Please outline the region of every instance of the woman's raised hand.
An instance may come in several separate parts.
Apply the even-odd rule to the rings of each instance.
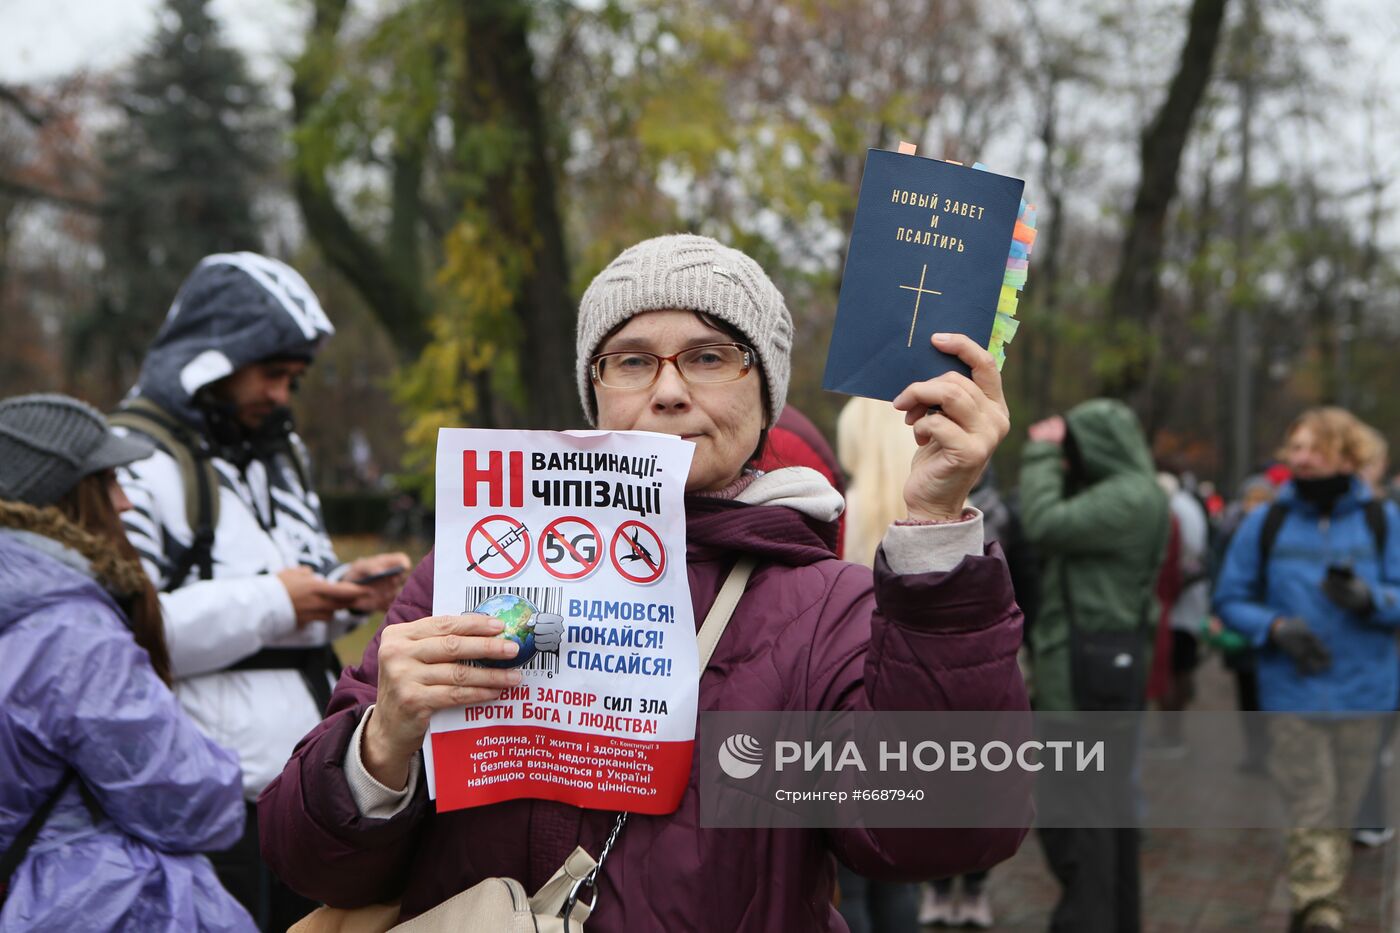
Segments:
[[[521,674],[514,670],[481,667],[459,662],[477,660],[500,660],[515,657],[520,647],[512,641],[496,637],[503,629],[502,621],[482,614],[470,613],[459,615],[443,615],[387,626],[382,633],[378,654],[378,688],[375,708],[364,730],[361,756],[367,770],[377,781],[391,788],[405,787],[413,758],[422,744],[435,710],[487,702],[499,698],[503,690],[521,683]]]
[[[909,386],[894,399],[894,408],[906,412],[906,423],[912,426],[918,446],[903,493],[911,519],[945,521],[961,518],[967,497],[981,475],[997,445],[1009,431],[1010,421],[999,372],[990,353],[962,334],[935,334],[931,340],[936,349],[956,356],[971,368],[971,378],[952,372]]]

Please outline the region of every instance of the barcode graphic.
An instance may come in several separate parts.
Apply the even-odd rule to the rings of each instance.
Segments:
[[[466,588],[465,611],[471,611],[492,597],[506,593],[515,595],[531,603],[538,611],[558,614],[562,614],[563,587],[553,586],[517,587],[499,586],[471,586]]]
[[[466,588],[465,611],[471,611],[492,597],[507,593],[515,595],[531,603],[540,612],[562,614],[563,587],[555,586],[514,587],[510,586],[471,586]],[[537,651],[530,661],[520,667],[521,671],[545,671],[550,678],[558,672],[559,658],[558,652],[545,652]]]

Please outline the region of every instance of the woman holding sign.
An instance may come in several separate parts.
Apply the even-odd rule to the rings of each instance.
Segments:
[[[984,548],[981,514],[965,507],[966,498],[1009,425],[999,373],[988,352],[961,335],[936,335],[933,346],[968,363],[973,377],[950,374],[910,386],[894,400],[918,445],[904,493],[909,519],[890,525],[873,570],[839,560],[833,550],[842,497],[814,471],[794,467],[761,474],[749,469],[787,396],[793,325],[780,293],[753,259],[705,237],[671,236],[644,241],[621,254],[592,283],[581,301],[577,340],[579,389],[588,421],[600,428],[676,434],[696,444],[687,484],[687,570],[696,619],[705,617],[731,568],[746,557],[757,565],[699,682],[699,710],[1025,710],[1028,702],[1015,659],[1021,624],[1004,560]],[[521,681],[517,672],[454,662],[510,658],[516,646],[496,637],[502,626],[484,615],[431,616],[432,557],[415,571],[360,667],[342,676],[326,720],[310,734],[260,801],[265,855],[283,880],[304,894],[344,908],[402,899],[402,918],[414,916],[491,876],[514,877],[530,892],[544,884],[577,845],[597,856],[614,825],[614,814],[542,800],[517,800],[436,815],[424,785],[420,752],[433,710],[493,700]],[[599,878],[589,932],[653,930],[842,930],[845,926],[832,906],[832,855],[867,877],[918,879],[981,870],[1014,854],[1025,829],[712,829],[701,826],[698,757],[678,810],[666,816],[633,816],[617,838]],[[1006,805],[1006,826],[1027,826],[1031,806],[1028,781]]]

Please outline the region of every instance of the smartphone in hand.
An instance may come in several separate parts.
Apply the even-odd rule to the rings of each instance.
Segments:
[[[359,585],[364,585],[371,584],[398,576],[405,572],[405,568],[397,566],[386,570],[349,580],[348,582]]]
[[[1352,566],[1348,563],[1334,563],[1327,566],[1325,572],[1327,577],[1341,583],[1346,583],[1355,576],[1355,572]]]

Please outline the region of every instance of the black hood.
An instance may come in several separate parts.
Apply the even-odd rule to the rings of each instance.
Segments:
[[[210,255],[202,260],[181,286],[162,326],[145,357],[139,380],[132,394],[147,398],[202,432],[205,418],[193,402],[199,390],[249,364],[277,356],[311,358],[324,340],[335,332],[312,290],[296,271],[278,260],[249,252]]]

